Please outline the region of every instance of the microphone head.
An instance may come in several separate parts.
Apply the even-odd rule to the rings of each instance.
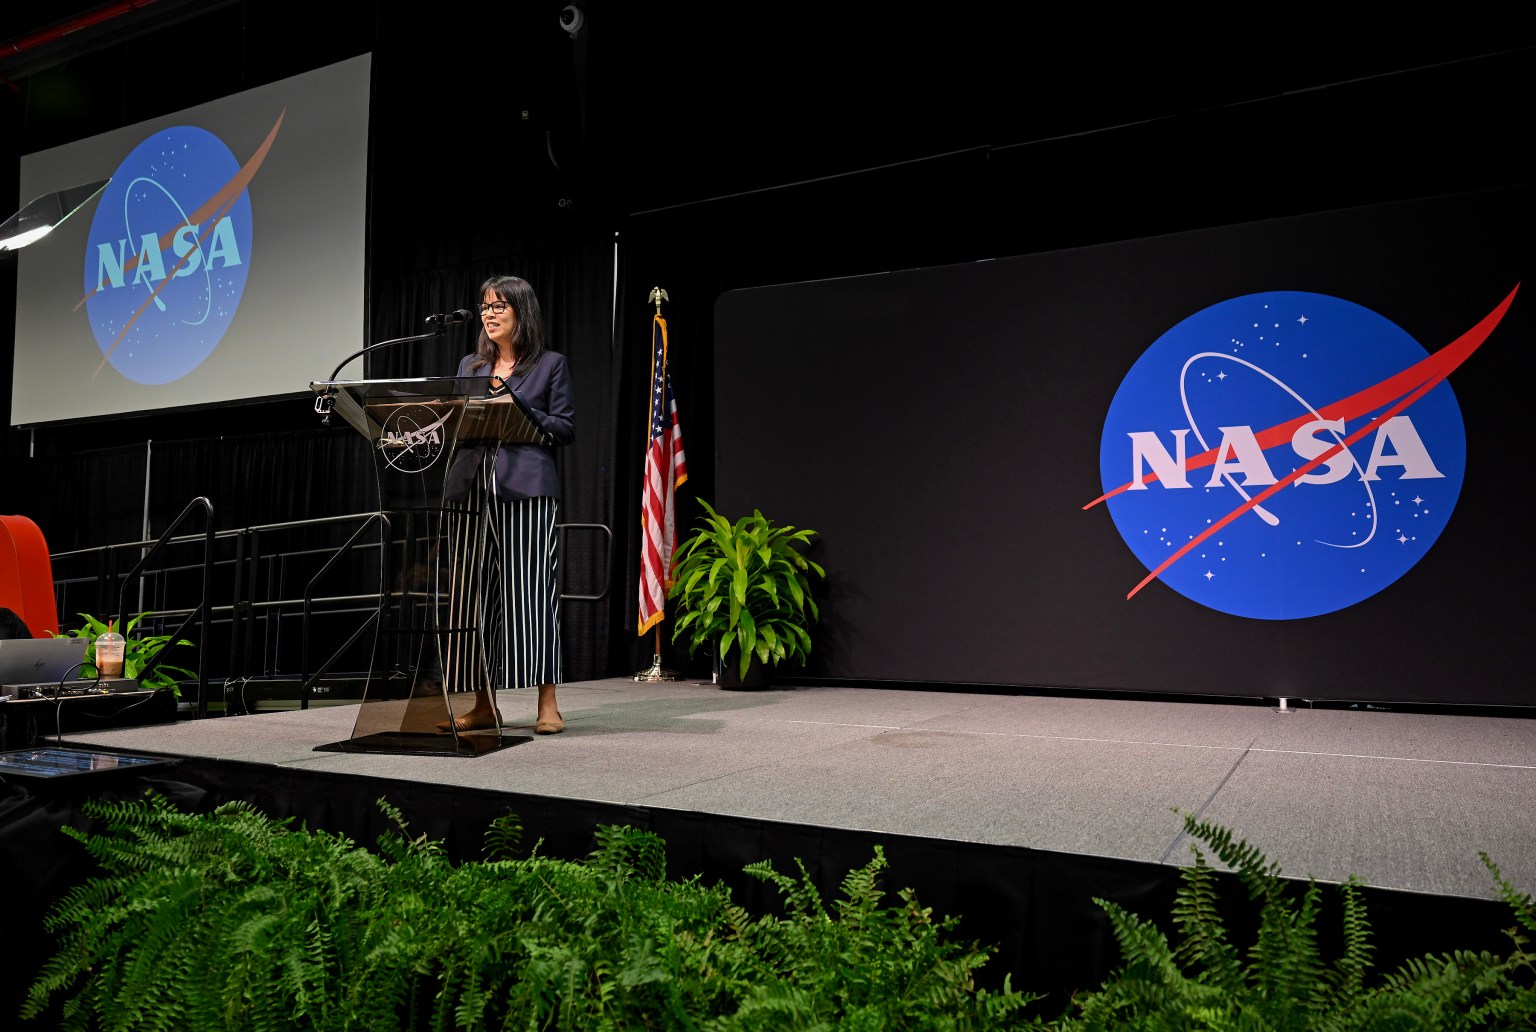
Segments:
[[[450,323],[460,323],[469,321],[474,318],[474,314],[470,310],[461,308],[448,314],[446,321]]]

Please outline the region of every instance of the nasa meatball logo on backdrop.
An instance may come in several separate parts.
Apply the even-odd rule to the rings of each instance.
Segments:
[[[247,184],[260,158],[244,169],[220,138],[202,129],[186,125],[159,130],[134,148],[120,164],[97,204],[84,257],[85,307],[103,359],[131,382],[162,385],[187,375],[212,354],[234,319],[244,293],[252,250],[252,211]]]
[[[1101,442],[1102,496],[1083,508],[1107,505],[1119,534],[1149,572],[1139,584],[1127,586],[1129,600],[1155,579],[1197,603],[1231,615],[1268,620],[1298,619],[1338,611],[1367,599],[1404,576],[1432,548],[1452,518],[1465,475],[1467,447],[1460,408],[1447,376],[1488,338],[1515,297],[1515,290],[1468,332],[1432,353],[1391,320],[1348,300],[1317,293],[1278,291],[1231,298],[1189,316],[1156,340],[1126,374],[1107,412]]]

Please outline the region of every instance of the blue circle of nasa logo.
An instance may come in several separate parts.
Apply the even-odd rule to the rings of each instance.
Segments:
[[[89,321],[105,360],[127,379],[144,384],[163,384],[183,377],[208,358],[228,330],[245,290],[251,246],[251,203],[240,181],[240,163],[215,135],[190,125],[160,130],[139,144],[120,164],[97,204],[85,255],[84,286]]]
[[[1153,343],[1125,376],[1108,411],[1101,440],[1101,478],[1116,529],[1153,578],[1207,608],[1248,618],[1286,620],[1335,612],[1363,601],[1397,581],[1425,555],[1445,529],[1458,498],[1465,474],[1465,431],[1455,395],[1444,380],[1424,391],[1405,390],[1395,377],[1426,359],[1426,349],[1390,320],[1354,303],[1318,293],[1270,292],[1231,298],[1186,318]]]

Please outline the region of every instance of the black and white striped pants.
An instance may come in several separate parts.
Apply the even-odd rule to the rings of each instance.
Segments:
[[[557,498],[503,499],[495,496],[488,466],[472,486],[465,513],[451,512],[447,521],[450,573],[447,611],[441,636],[448,691],[497,690],[558,683],[563,679],[557,574],[557,530],[558,502]]]

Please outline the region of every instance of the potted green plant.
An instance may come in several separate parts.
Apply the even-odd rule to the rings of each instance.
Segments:
[[[723,677],[732,658],[742,686],[749,684],[749,670],[756,665],[765,679],[770,668],[807,659],[811,649],[810,630],[820,615],[811,593],[811,576],[825,577],[824,569],[795,547],[808,545],[816,531],[775,524],[758,510],[733,522],[719,515],[708,502],[699,499],[707,514],[690,536],[680,542],[668,596],[678,602],[672,640],[686,639],[689,655],[705,644],[715,646]]]
[[[141,687],[148,690],[170,689],[179,700],[181,696],[180,679],[197,679],[197,672],[182,667],[160,662],[145,676],[141,677],[141,672],[153,657],[164,648],[169,647],[170,635],[136,636],[134,632],[143,619],[154,614],[145,612],[131,619],[123,630],[124,646],[123,677],[131,679],[139,679]],[[97,638],[114,628],[108,623],[88,614],[79,613],[85,624],[67,633],[54,636],[84,638],[89,640],[85,655],[86,663],[81,672],[81,677],[90,678],[98,676],[95,660],[95,643]],[[176,644],[195,647],[191,641],[181,638]]]

